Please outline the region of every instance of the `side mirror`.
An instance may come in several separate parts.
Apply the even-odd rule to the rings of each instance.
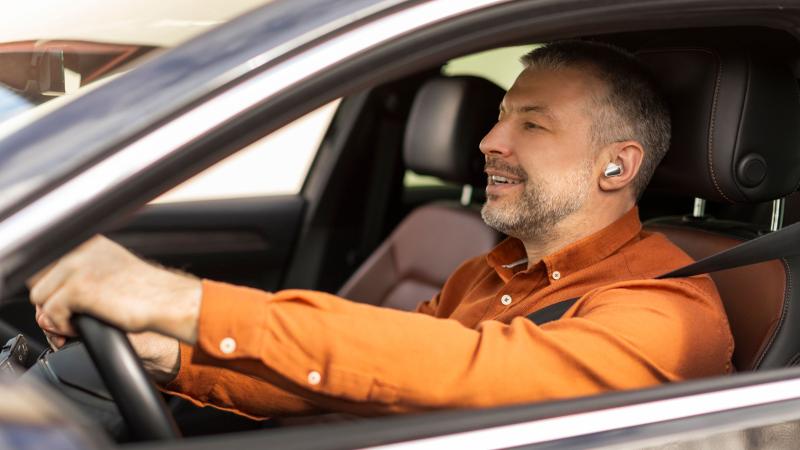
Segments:
[[[65,78],[64,51],[60,49],[56,49],[51,48],[43,51],[33,53],[31,60],[31,66],[30,76],[26,84],[25,90],[29,92],[33,91],[43,95],[52,95],[50,96],[62,95],[66,93]]]

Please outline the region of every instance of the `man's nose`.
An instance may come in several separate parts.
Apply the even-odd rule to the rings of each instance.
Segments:
[[[506,123],[497,122],[489,132],[484,137],[481,141],[479,147],[481,152],[485,155],[506,156],[511,153],[511,143],[508,135]]]

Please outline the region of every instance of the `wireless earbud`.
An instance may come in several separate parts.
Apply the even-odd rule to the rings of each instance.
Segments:
[[[619,165],[612,162],[610,163],[609,163],[604,171],[604,176],[607,177],[613,177],[620,176],[623,172],[623,166]]]

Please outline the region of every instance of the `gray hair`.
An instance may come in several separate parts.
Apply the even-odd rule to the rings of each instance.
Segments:
[[[591,130],[593,142],[599,146],[627,140],[638,141],[645,151],[639,173],[633,181],[634,196],[638,199],[644,191],[656,168],[669,148],[670,136],[670,117],[667,105],[648,70],[631,54],[619,48],[607,44],[587,41],[570,40],[551,43],[535,49],[520,59],[525,68],[539,68],[558,70],[567,67],[577,67],[589,70],[608,87],[605,93],[598,93],[593,99],[593,119]]]

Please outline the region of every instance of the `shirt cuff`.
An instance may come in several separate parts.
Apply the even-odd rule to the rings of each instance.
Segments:
[[[179,357],[180,363],[178,373],[174,379],[160,389],[165,393],[178,396],[187,400],[198,406],[205,406],[210,392],[214,387],[214,383],[206,379],[204,372],[192,364],[193,347],[180,341],[179,346]]]
[[[203,292],[198,323],[197,338],[193,362],[202,364],[210,362],[208,358],[214,360],[259,359],[264,332],[263,319],[267,301],[273,295],[256,289],[233,286],[226,283],[203,280]]]
[[[202,280],[202,297],[198,322],[198,335],[196,347],[181,342],[179,346],[180,358],[180,366],[177,376],[161,389],[167,393],[179,395],[184,398],[189,397],[195,401],[205,402],[215,387],[216,380],[208,379],[208,366],[217,366],[214,360],[227,360],[245,357],[257,357],[257,348],[246,353],[246,348],[259,346],[261,341],[262,327],[258,326],[260,312],[263,307],[265,293],[253,289],[236,287],[236,298],[228,298],[233,286],[218,282]]]

